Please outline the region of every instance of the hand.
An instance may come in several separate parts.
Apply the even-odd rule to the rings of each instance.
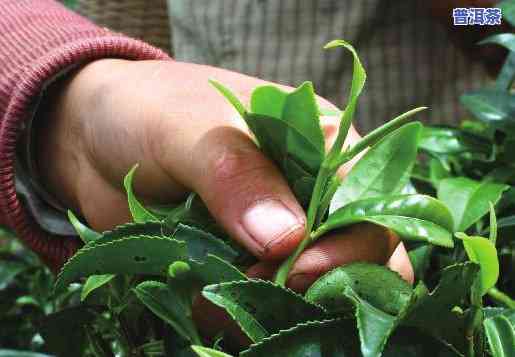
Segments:
[[[213,215],[232,237],[262,261],[250,270],[249,274],[265,277],[272,274],[277,261],[289,255],[303,237],[306,216],[277,168],[262,154],[251,140],[241,118],[208,83],[208,78],[217,79],[235,91],[244,101],[248,101],[253,88],[266,82],[248,76],[212,67],[168,61],[146,61],[136,62],[106,58],[86,65],[54,93],[45,127],[38,134],[40,166],[45,184],[65,206],[81,213],[96,230],[105,230],[129,220],[126,198],[121,185],[123,177],[135,163],[140,163],[135,180],[135,192],[148,203],[168,203],[184,199],[187,191],[192,190],[200,195]],[[336,266],[355,261],[386,262],[408,280],[413,280],[413,273],[406,252],[396,236],[377,226],[363,224],[322,239],[303,253],[293,268],[288,285],[297,290],[303,290],[322,273]],[[328,143],[335,138],[337,123],[335,119],[323,118]],[[347,141],[355,141],[359,136],[353,130]],[[321,106],[332,107],[327,101],[320,99]]]

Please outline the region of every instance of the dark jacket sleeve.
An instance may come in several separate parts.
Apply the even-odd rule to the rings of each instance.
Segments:
[[[24,122],[30,118],[34,102],[39,97],[45,83],[65,69],[97,59],[111,57],[137,60],[169,58],[165,53],[140,41],[128,38],[97,26],[52,0],[1,0],[0,5],[0,223],[12,228],[26,245],[36,253],[51,269],[56,270],[73,254],[80,244],[76,238],[64,236],[52,236],[39,227],[16,190],[15,181],[16,148],[20,145],[20,138]]]

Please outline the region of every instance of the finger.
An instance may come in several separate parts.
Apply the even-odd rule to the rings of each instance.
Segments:
[[[272,280],[274,277],[279,265],[277,262],[260,261],[252,266],[246,271],[246,275],[250,278],[256,278],[266,280]]]
[[[386,265],[390,269],[397,272],[404,280],[411,284],[414,282],[414,272],[406,250],[404,245],[402,242],[398,244]],[[267,280],[272,280],[274,277],[279,265],[278,263],[274,262],[261,261],[255,264],[248,269],[246,273],[249,278],[257,278]],[[310,285],[311,281],[308,279],[301,285]],[[318,275],[313,275],[313,281],[317,279]],[[305,287],[299,286],[301,291]]]
[[[193,100],[198,104],[198,98],[203,98],[203,108],[210,108],[183,114],[172,111],[165,111],[162,116],[168,120],[162,120],[152,133],[156,159],[168,175],[200,195],[214,217],[234,239],[260,259],[279,259],[288,255],[297,245],[304,235],[305,214],[295,198],[282,175],[271,161],[263,155],[247,133],[241,130],[232,119],[235,113],[226,109],[230,107],[220,95],[207,85],[197,84],[195,93],[189,93],[184,97],[184,91],[178,91],[175,95],[183,98],[171,97],[175,104],[174,108],[181,108],[181,102],[189,103]],[[194,77],[198,77],[198,73],[190,73]],[[205,78],[217,76],[205,74]],[[197,72],[207,69],[198,67]],[[183,125],[187,119],[189,125]]]
[[[399,242],[398,237],[390,231],[382,227],[367,223],[362,223],[353,226],[341,233],[329,235],[304,251],[295,263],[293,267],[286,285],[297,291],[303,292],[322,274],[336,267],[358,261],[362,261],[380,264],[386,263],[394,251]]]
[[[195,190],[200,194],[213,215],[233,237],[258,257],[264,259],[277,259],[285,257],[295,248],[304,235],[305,216],[302,210],[281,174],[269,159],[262,154],[248,136],[240,131],[230,128],[220,128],[207,134],[196,152],[205,159],[197,161],[200,165],[193,177],[192,184]]]
[[[413,285],[415,279],[414,272],[412,265],[407,252],[403,243],[401,242],[397,247],[388,261],[386,265],[388,267],[392,270],[397,272],[404,280]]]

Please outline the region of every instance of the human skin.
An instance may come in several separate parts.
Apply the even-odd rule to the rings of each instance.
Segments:
[[[121,184],[124,176],[135,163],[140,163],[134,182],[135,191],[146,203],[168,203],[181,201],[191,189],[199,194],[212,214],[231,236],[260,260],[248,273],[253,276],[271,277],[279,262],[290,254],[304,236],[305,215],[278,169],[259,150],[251,139],[243,121],[225,99],[208,84],[208,78],[217,79],[233,90],[243,102],[248,102],[252,89],[267,82],[237,73],[212,67],[171,61],[130,61],[115,59],[103,59],[85,65],[62,84],[54,88],[46,105],[45,126],[39,129],[37,140],[37,157],[43,181],[47,188],[63,205],[83,215],[94,229],[104,230],[130,220],[126,199]],[[302,292],[320,275],[334,267],[355,261],[386,263],[409,281],[413,281],[413,272],[405,250],[394,234],[376,226],[361,224],[340,233],[328,235],[306,250],[299,258],[292,269],[287,285]],[[337,118],[322,117],[322,123],[328,145],[336,138]],[[354,143],[360,136],[352,129],[347,140],[348,145]],[[319,104],[324,107],[335,108],[332,104],[320,97]],[[339,171],[344,176],[348,166]]]

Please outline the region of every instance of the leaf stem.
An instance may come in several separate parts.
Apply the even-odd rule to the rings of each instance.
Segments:
[[[322,164],[316,179],[315,184],[308,209],[304,239],[302,241],[297,247],[293,254],[289,256],[287,260],[281,265],[276,274],[275,283],[281,286],[285,285],[289,273],[299,255],[301,254],[311,241],[311,232],[315,224],[317,216],[320,201],[322,198],[324,189],[326,185],[331,169],[328,163],[329,161],[327,157]]]
[[[332,198],[340,185],[342,181],[338,176],[334,175],[331,179],[328,187],[320,202],[319,208],[319,212],[316,221],[315,226],[319,226],[329,207]]]
[[[490,298],[501,304],[502,304],[511,309],[515,309],[515,300],[514,300],[509,296],[495,287],[493,287],[487,293]]]
[[[204,346],[204,345],[201,339],[195,326],[194,325],[193,332],[193,336],[190,336],[192,340],[192,345]]]
[[[337,167],[339,167],[353,158],[361,152],[367,148],[373,145],[384,137],[404,124],[409,121],[412,116],[422,111],[427,109],[427,107],[418,107],[398,116],[380,127],[375,129],[364,137],[353,147],[341,154],[336,164]]]
[[[467,342],[467,357],[474,357],[476,354],[476,347],[477,333],[482,321],[482,313],[481,306],[477,306],[474,302],[472,302],[473,306],[471,306],[469,313],[466,331],[466,335],[465,335]]]

